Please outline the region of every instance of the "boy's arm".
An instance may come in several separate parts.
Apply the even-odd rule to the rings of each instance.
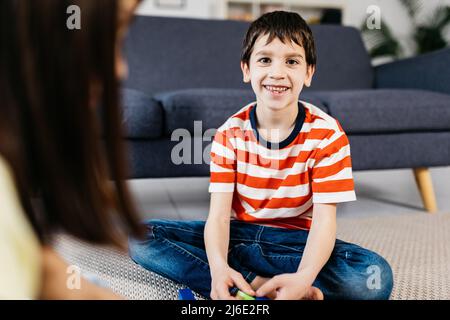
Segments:
[[[233,196],[232,192],[215,192],[211,193],[210,212],[205,227],[205,245],[212,279],[211,288],[211,299],[233,299],[229,292],[229,288],[234,286],[251,295],[255,294],[248,283],[244,279],[241,274],[229,267],[227,260],[229,242],[230,228],[230,215]]]
[[[301,261],[297,273],[302,275],[305,280],[312,285],[318,274],[330,257],[334,247],[336,239],[336,204],[314,204],[313,215],[313,220]]]
[[[336,204],[314,204],[313,215],[313,220],[299,267],[296,273],[279,275],[273,278],[263,285],[257,292],[257,296],[263,296],[276,291],[276,299],[285,300],[293,300],[302,299],[307,294],[320,271],[329,259],[335,244],[336,236]]]
[[[212,274],[215,270],[220,269],[227,265],[227,255],[229,242],[231,202],[234,194],[230,192],[218,193],[216,192],[211,194],[210,209],[209,215],[205,227],[205,245],[209,263]]]

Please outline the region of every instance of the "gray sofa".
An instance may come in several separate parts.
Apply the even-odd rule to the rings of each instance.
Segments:
[[[212,128],[217,128],[233,113],[255,99],[250,86],[243,83],[239,65],[242,40],[248,26],[246,22],[138,16],[132,26],[126,40],[126,52],[130,73],[123,90],[124,119],[127,130],[125,138],[128,142],[133,178],[209,176],[208,162],[176,164],[171,161],[172,150],[180,141],[171,135],[180,127],[193,135],[192,148],[206,148],[212,141],[194,129],[194,121],[202,121],[202,132]],[[436,210],[427,167],[450,165],[450,48],[413,58],[373,67],[362,41],[359,31],[354,28],[331,25],[313,25],[312,29],[316,41],[318,64],[311,88],[303,91],[300,98],[316,105],[340,121],[350,140],[354,170],[410,168],[414,170],[426,208],[430,211]]]

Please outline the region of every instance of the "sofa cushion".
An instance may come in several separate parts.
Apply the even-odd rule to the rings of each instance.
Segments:
[[[375,133],[408,132],[446,130],[450,130],[450,95],[419,90],[387,89],[367,90],[329,92],[314,92],[315,96],[320,99],[327,107],[331,115],[338,120],[347,133]]]
[[[304,88],[305,92],[323,90],[344,90],[367,89],[373,88],[374,74],[370,57],[367,52],[359,30],[353,27],[323,24],[311,26],[315,42],[317,54],[317,63],[311,87],[309,88]]]
[[[131,89],[123,89],[122,92],[123,118],[125,129],[125,138],[157,138],[162,135],[163,117],[163,112],[161,107],[157,101],[149,97],[140,91]]]
[[[145,16],[136,16],[127,35],[125,49],[130,75],[126,82],[127,87],[137,89],[152,95],[159,92],[192,88],[208,87],[213,88],[232,88],[241,89],[245,88],[240,67],[240,56],[242,41],[249,24],[245,22],[237,21]]]
[[[232,115],[248,104],[256,100],[255,96],[252,90],[246,89],[188,89],[162,93],[155,95],[155,99],[160,102],[165,113],[165,134],[170,135],[175,129],[182,128],[189,130],[189,132],[194,133],[194,121],[202,121],[201,126],[201,133],[210,128],[218,128]],[[301,96],[301,100],[307,101],[320,107],[326,111],[324,107],[312,92]]]

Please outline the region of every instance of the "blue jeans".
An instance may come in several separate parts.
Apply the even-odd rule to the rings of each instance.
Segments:
[[[147,269],[187,286],[205,297],[209,297],[211,289],[211,276],[204,244],[204,221],[181,221],[151,220],[146,223],[148,232],[145,240],[138,241],[131,239],[129,244],[130,256],[137,263]],[[309,232],[301,230],[291,230],[264,226],[238,221],[231,221],[228,260],[229,265],[241,274],[250,283],[256,276],[271,277],[279,274],[296,272],[300,263]],[[334,249],[326,265],[322,268],[313,285],[323,292],[325,299],[389,299],[393,286],[393,277],[391,268],[384,258],[373,252],[356,245],[337,240]]]

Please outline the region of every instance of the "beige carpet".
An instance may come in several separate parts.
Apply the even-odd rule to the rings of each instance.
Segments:
[[[338,238],[355,243],[379,253],[391,264],[394,275],[394,287],[391,299],[450,299],[450,213],[429,214],[425,213],[413,213],[387,217],[360,218],[338,217]],[[181,286],[148,271],[133,263],[127,256],[106,248],[94,247],[67,237],[60,237],[56,244],[57,250],[72,264],[79,266],[83,272],[95,274],[116,292],[130,299],[177,299],[177,291]]]
[[[450,299],[450,213],[428,214],[430,213],[419,213],[404,214],[393,217],[378,217],[359,219],[351,218],[339,218],[338,223],[338,237],[343,240],[355,243],[381,254],[391,265],[394,275],[394,287],[391,299]]]

